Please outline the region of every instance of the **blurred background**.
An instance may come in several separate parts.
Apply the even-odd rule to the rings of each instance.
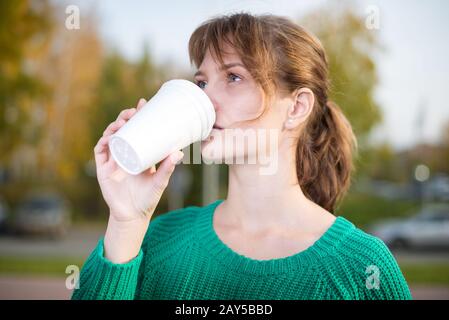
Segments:
[[[338,103],[351,121],[359,142],[357,168],[350,191],[335,212],[385,241],[395,255],[416,299],[449,299],[449,106],[446,95],[449,89],[449,23],[447,19],[449,4],[446,0],[418,1],[319,1],[275,0],[257,1],[84,1],[16,0],[0,1],[0,299],[66,299],[70,297],[77,271],[105,231],[108,212],[96,180],[93,148],[108,123],[114,120],[122,109],[135,106],[140,97],[150,98],[164,81],[173,78],[192,79],[193,69],[189,64],[187,45],[191,33],[203,21],[215,15],[244,11],[254,13],[270,13],[287,16],[315,33],[323,43],[329,58],[332,83],[331,99]],[[223,165],[181,164],[176,170],[155,214],[190,205],[203,205],[226,196],[227,168]]]

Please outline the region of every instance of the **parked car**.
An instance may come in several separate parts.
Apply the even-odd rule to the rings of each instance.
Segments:
[[[55,192],[36,192],[27,196],[18,206],[13,223],[14,231],[20,234],[36,234],[47,235],[53,237],[59,237],[64,236],[67,232],[70,224],[71,218],[68,202],[63,196]]]
[[[0,232],[5,232],[7,231],[7,227],[9,215],[9,207],[6,202],[1,196],[0,199]]]
[[[370,233],[380,238],[390,247],[417,248],[445,248],[449,249],[449,205],[432,205],[424,208],[414,216],[403,219],[396,219],[387,221],[373,225],[369,230]]]
[[[424,187],[424,195],[426,199],[430,199],[434,201],[449,201],[449,176],[441,174],[438,174],[426,183]]]

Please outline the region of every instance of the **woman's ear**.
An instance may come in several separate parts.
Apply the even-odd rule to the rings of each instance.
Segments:
[[[315,98],[313,92],[308,88],[300,88],[293,93],[293,103],[288,109],[284,125],[286,129],[294,129],[305,121],[311,113],[313,109],[314,103]]]

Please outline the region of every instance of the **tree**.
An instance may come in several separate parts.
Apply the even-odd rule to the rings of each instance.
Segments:
[[[24,141],[31,143],[36,143],[36,136],[33,129],[33,99],[49,94],[49,88],[39,77],[36,73],[34,61],[42,57],[48,48],[53,27],[52,8],[47,0],[19,0],[15,1],[0,1],[0,8],[0,64],[0,150],[2,150],[0,161],[6,163],[13,150]]]
[[[52,89],[51,94],[41,99],[36,99],[35,106],[43,109],[45,116],[41,126],[42,135],[37,144],[37,148],[39,161],[40,179],[65,183],[78,179],[90,157],[91,136],[89,122],[91,109],[96,107],[92,105],[100,76],[102,57],[102,44],[96,28],[94,14],[84,16],[82,27],[78,30],[67,30],[63,20],[56,20],[56,26],[53,35],[50,48],[44,57],[38,61],[37,70],[39,75]]]
[[[92,103],[92,108],[90,113],[89,124],[91,128],[91,145],[92,151],[94,146],[103,133],[108,124],[116,119],[121,110],[129,108],[135,107],[140,98],[144,98],[148,100],[154,95],[162,84],[169,77],[163,69],[155,64],[149,50],[149,46],[146,43],[143,48],[143,52],[140,58],[134,62],[129,61],[123,57],[119,51],[113,49],[106,56],[102,65],[101,74],[96,92],[96,96]],[[94,193],[99,200],[95,209],[96,212],[104,211],[103,202],[98,187]]]
[[[437,160],[438,160],[438,164],[437,169],[448,174],[449,174],[449,121],[447,121],[443,127],[441,135],[440,145],[441,155]]]
[[[380,46],[376,31],[365,27],[365,18],[339,2],[330,2],[318,10],[304,16],[301,20],[301,24],[312,31],[321,41],[328,57],[330,74],[332,86],[329,98],[334,101],[340,106],[351,123],[355,132],[359,139],[364,139],[373,127],[381,121],[381,112],[377,103],[374,98],[374,91],[378,82],[376,67],[373,54],[379,50]]]

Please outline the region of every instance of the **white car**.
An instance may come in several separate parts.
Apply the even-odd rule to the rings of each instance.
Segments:
[[[391,220],[376,224],[371,227],[369,231],[373,235],[378,237],[382,240],[389,246],[393,247],[414,248],[430,247],[435,248],[445,248],[449,250],[449,205],[443,205],[435,206],[426,206],[421,212],[409,218]]]

